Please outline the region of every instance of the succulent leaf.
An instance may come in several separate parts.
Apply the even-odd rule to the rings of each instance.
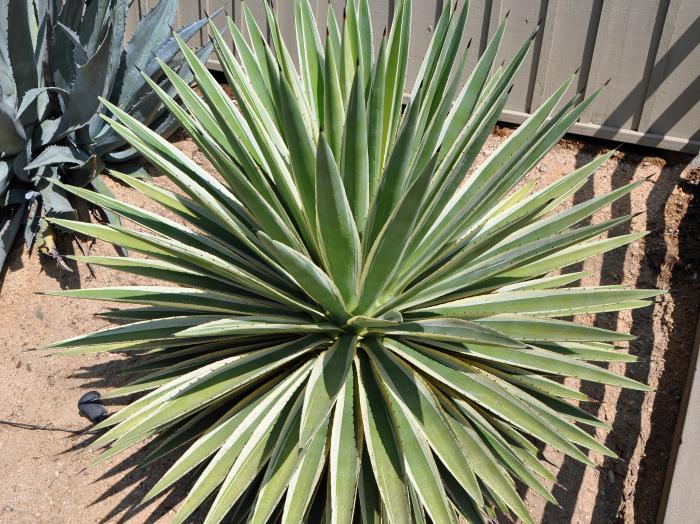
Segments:
[[[0,101],[0,133],[3,138],[3,145],[2,152],[9,157],[14,155],[23,150],[25,146],[26,136],[24,128],[18,120],[18,116],[13,109],[9,107]]]

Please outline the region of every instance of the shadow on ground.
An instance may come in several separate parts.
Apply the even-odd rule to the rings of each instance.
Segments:
[[[696,179],[682,180],[681,175],[692,157],[665,153],[667,163],[661,171],[646,202],[649,235],[645,238],[643,258],[639,262],[639,274],[634,285],[639,288],[669,287],[676,303],[672,317],[666,321],[670,326],[664,362],[654,362],[651,356],[655,344],[653,307],[638,309],[632,313],[632,333],[639,337],[630,344],[630,353],[640,357],[640,363],[626,365],[626,376],[647,383],[653,367],[662,369],[651,409],[650,430],[644,441],[640,441],[644,392],[622,390],[617,400],[612,428],[604,444],[619,455],[619,459],[606,459],[599,476],[591,522],[605,524],[625,521],[640,524],[655,523],[681,396],[685,383],[698,313],[698,292],[697,267],[692,267],[700,258],[700,187]],[[554,524],[570,522],[577,503],[586,466],[566,457],[558,473],[553,492],[560,505],[548,504],[541,522]],[[625,147],[624,155],[612,177],[613,189],[629,184],[643,157],[640,149]],[[690,196],[688,209],[677,228],[666,223],[665,209],[676,186]],[[602,266],[601,285],[620,284],[626,270],[624,258],[612,252],[605,255]],[[678,259],[672,264],[673,270],[669,278],[661,279],[660,274],[668,254],[664,236],[669,234],[678,235]],[[600,415],[599,408],[605,393],[603,386],[584,383],[581,389],[592,401],[582,406],[593,415]],[[633,213],[631,198],[628,194],[613,205],[612,216],[617,217]],[[609,329],[617,329],[618,314],[596,315],[595,325]],[[590,199],[593,195],[592,180],[575,196],[575,204]],[[582,149],[577,158],[577,167],[588,162],[596,150]],[[633,484],[627,481],[629,468],[639,468]],[[634,494],[632,507],[625,507],[625,500]],[[612,233],[623,234],[630,232],[628,227]],[[635,449],[641,458],[634,461]]]

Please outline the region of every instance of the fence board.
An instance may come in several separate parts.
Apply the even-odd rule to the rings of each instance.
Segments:
[[[592,51],[598,26],[598,21],[602,7],[602,0],[550,0],[543,30],[543,38],[533,95],[532,106],[537,107],[573,73],[579,68],[578,81],[575,81],[567,97],[585,88],[585,80],[588,76],[592,59]]]
[[[503,61],[507,63],[532,33],[539,20],[544,19],[543,9],[547,3],[539,0],[495,0],[492,5],[489,24],[489,36],[493,35],[507,13],[509,13],[506,32],[497,56],[496,63]],[[542,31],[540,31],[525,59],[514,81],[514,87],[506,105],[506,110],[529,112],[531,101],[534,76],[542,42]]]
[[[540,19],[543,25],[518,77],[502,119],[509,122],[520,122],[572,72],[581,68],[573,90],[591,93],[612,76],[611,83],[571,132],[586,135],[696,153],[700,150],[700,2],[692,0],[471,0],[466,40],[473,39],[467,63],[468,74],[506,13],[510,11],[508,27],[498,60],[509,60]],[[448,0],[413,0],[413,30],[408,69],[409,82],[415,78],[424,52],[429,43],[439,10]],[[234,18],[241,25],[241,0],[182,0],[180,23],[203,13],[203,6],[210,12],[223,5]],[[382,30],[390,23],[396,0],[370,0],[374,29],[375,49],[379,46]],[[296,45],[293,26],[293,0],[278,0],[274,5],[281,17],[281,28],[296,61]],[[263,0],[248,0],[247,5],[254,13],[263,31],[267,32]],[[319,25],[325,27],[328,0],[311,0]],[[142,16],[157,0],[137,0],[132,8]],[[331,0],[341,24],[344,0]],[[219,67],[214,57],[209,65]]]
[[[700,62],[700,3],[676,0],[671,3],[659,49],[656,56],[656,61],[647,94],[647,99],[640,124],[640,128],[657,135],[686,136],[694,140],[700,139],[699,133],[700,123],[700,105],[698,101],[700,90],[700,74],[698,66]]]
[[[414,4],[412,12],[411,29],[411,36],[409,50],[409,58],[407,70],[407,91],[410,91],[418,74],[424,57],[429,47],[437,18],[442,9],[443,0],[422,0],[421,2]]]

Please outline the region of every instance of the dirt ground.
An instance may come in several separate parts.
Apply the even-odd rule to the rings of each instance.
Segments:
[[[649,236],[629,247],[586,262],[582,267],[595,273],[586,282],[669,289],[654,307],[618,315],[602,314],[585,319],[602,327],[629,330],[639,338],[630,345],[631,352],[642,357],[640,364],[610,366],[616,371],[652,385],[657,392],[647,394],[584,384],[581,389],[594,400],[584,406],[614,426],[610,434],[598,429],[596,436],[621,457],[615,461],[591,454],[599,468],[587,468],[545,448],[543,452],[557,478],[553,491],[561,505],[548,504],[529,492],[526,499],[537,521],[547,523],[654,523],[665,474],[670,445],[685,380],[700,303],[699,172],[687,168],[690,157],[626,146],[622,148],[572,200],[577,203],[635,180],[647,179],[637,191],[594,217],[594,221],[633,213],[637,214],[629,227],[615,233],[649,229]],[[97,315],[107,304],[43,296],[36,293],[54,290],[140,284],[148,281],[96,267],[94,276],[87,267],[70,264],[70,273],[15,246],[0,286],[0,523],[168,522],[187,486],[141,507],[138,502],[169,464],[154,464],[145,471],[134,469],[137,456],[121,456],[89,469],[95,453],[83,449],[90,440],[89,423],[78,415],[76,401],[87,390],[105,391],[125,383],[124,361],[118,356],[59,357],[31,349],[41,344],[101,328],[109,324]],[[529,176],[540,185],[550,182],[612,147],[608,142],[563,140]],[[151,209],[155,207],[131,190],[109,182],[119,198]],[[490,138],[484,151],[492,151],[511,130],[502,127]],[[112,246],[98,242],[90,247],[93,254],[114,254]],[[198,161],[204,158],[182,138],[176,143]],[[65,242],[64,251],[78,250],[75,243]],[[156,182],[171,187],[162,176]]]

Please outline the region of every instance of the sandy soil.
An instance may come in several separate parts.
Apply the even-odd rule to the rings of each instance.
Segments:
[[[615,461],[591,454],[599,468],[590,470],[547,449],[542,450],[558,479],[553,489],[561,506],[547,504],[528,492],[527,502],[537,520],[550,524],[569,522],[602,524],[616,522],[643,524],[654,522],[698,313],[698,276],[700,256],[698,191],[700,174],[685,168],[690,158],[625,146],[572,201],[578,202],[637,179],[648,179],[635,193],[594,217],[594,221],[637,212],[628,230],[651,230],[651,234],[634,245],[587,262],[583,267],[596,273],[588,281],[670,289],[652,308],[619,315],[597,315],[585,320],[601,326],[629,330],[639,337],[629,349],[644,358],[640,364],[612,366],[617,371],[657,387],[656,393],[620,392],[617,388],[582,385],[582,389],[594,400],[584,407],[606,420],[615,428],[609,435],[599,430],[597,437],[621,456]],[[109,323],[95,315],[107,305],[40,295],[42,291],[143,283],[147,281],[96,267],[94,276],[87,267],[71,265],[71,273],[27,253],[18,246],[13,250],[0,292],[0,523],[168,522],[186,486],[142,508],[137,503],[168,465],[160,463],[143,470],[134,469],[138,456],[123,456],[88,469],[96,453],[82,450],[90,440],[89,423],[78,416],[76,402],[81,394],[94,388],[102,392],[124,383],[124,361],[118,356],[58,357],[32,350],[38,345],[104,327]],[[568,140],[562,141],[530,176],[540,185],[554,180],[611,147],[603,142]],[[109,183],[121,199],[153,209],[153,205],[125,187]],[[488,140],[486,151],[494,149],[510,130],[502,127]],[[113,254],[113,248],[105,243],[84,244],[97,254]],[[186,140],[176,142],[199,162],[204,160]],[[79,248],[69,241],[62,247],[67,253]],[[166,179],[158,178],[157,183],[168,186]]]

